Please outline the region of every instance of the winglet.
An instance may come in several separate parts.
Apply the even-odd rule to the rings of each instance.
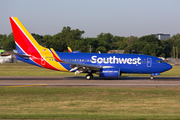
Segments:
[[[61,62],[63,62],[56,53],[53,48],[50,48],[52,54],[56,61]]]
[[[69,53],[73,52],[72,51],[72,50],[69,46],[68,49]]]

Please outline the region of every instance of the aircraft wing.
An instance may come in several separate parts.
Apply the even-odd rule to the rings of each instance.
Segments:
[[[73,52],[72,51],[72,50],[69,46],[68,49],[69,53]]]
[[[71,66],[69,67],[73,68],[69,71],[71,72],[76,70],[80,72],[78,73],[84,72],[89,70],[93,71],[91,70],[95,71],[99,71],[102,67],[102,66],[93,65],[80,63],[74,62],[66,62],[64,63],[71,64]]]
[[[112,68],[112,66],[102,66],[89,64],[74,62],[62,61],[56,53],[52,47],[51,49],[51,54],[52,52],[54,59],[55,57],[55,60],[62,63],[71,64],[71,66],[69,67],[73,68],[69,71],[71,72],[76,70],[75,74],[84,72],[89,71],[100,71],[100,69],[105,68]]]
[[[50,48],[52,54],[56,61],[61,62],[65,62],[63,61],[62,61],[56,53],[53,48]]]

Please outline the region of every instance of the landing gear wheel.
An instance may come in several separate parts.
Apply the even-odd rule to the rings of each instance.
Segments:
[[[86,75],[86,79],[89,80],[93,78],[89,75]]]
[[[93,75],[92,74],[88,74],[87,76],[86,74],[86,79],[89,80],[93,78]]]
[[[153,80],[153,76],[150,76],[150,79]]]

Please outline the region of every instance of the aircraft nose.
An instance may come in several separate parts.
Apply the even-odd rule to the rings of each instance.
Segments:
[[[169,64],[167,62],[165,66],[166,70],[169,70],[173,67]]]

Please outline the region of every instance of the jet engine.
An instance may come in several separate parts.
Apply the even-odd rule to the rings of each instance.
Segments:
[[[122,74],[120,74],[120,69],[118,68],[104,68],[100,70],[99,78],[100,77],[118,77]]]

